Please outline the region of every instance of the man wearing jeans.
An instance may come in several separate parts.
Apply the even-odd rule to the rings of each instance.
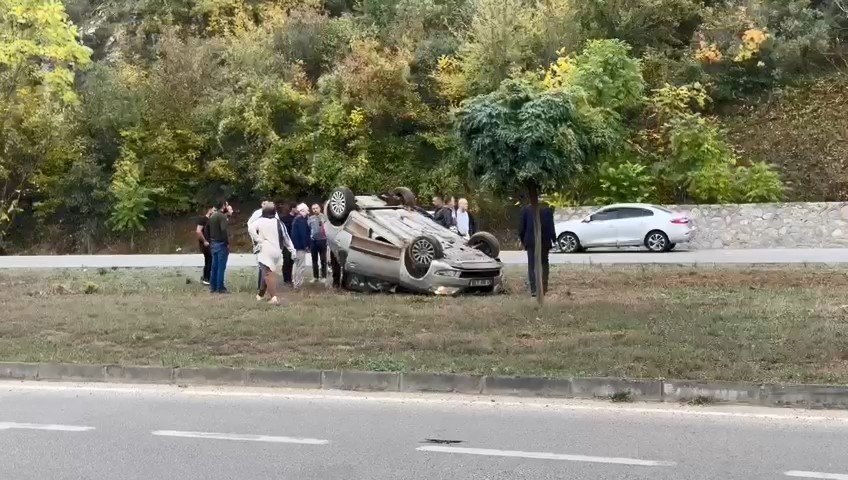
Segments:
[[[528,277],[531,296],[535,297],[537,293],[535,270],[535,249],[534,216],[532,206],[524,206],[521,212],[519,230],[519,237],[527,253],[528,265]],[[543,283],[542,288],[544,292],[548,292],[549,266],[549,252],[556,241],[556,237],[553,210],[549,205],[543,203],[539,205],[540,210],[541,242],[542,271]]]
[[[229,247],[228,218],[231,213],[231,208],[227,201],[222,201],[218,206],[217,211],[210,217],[208,222],[212,257],[212,262],[210,278],[210,292],[219,294],[229,293],[225,287],[225,274],[229,252]]]

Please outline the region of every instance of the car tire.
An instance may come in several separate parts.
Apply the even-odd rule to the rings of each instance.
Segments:
[[[670,243],[667,251],[670,251],[675,249],[677,245],[676,243]]]
[[[574,233],[570,232],[563,232],[557,239],[557,246],[560,252],[565,253],[578,253],[582,251],[582,247],[579,239]]]
[[[467,243],[469,247],[479,250],[491,258],[495,259],[499,257],[500,251],[499,242],[495,236],[487,232],[477,232],[470,237]]]
[[[443,258],[444,254],[441,242],[433,236],[428,235],[424,235],[413,238],[406,250],[405,259],[405,263],[408,273],[415,278],[422,278],[428,271],[433,261]]]
[[[671,243],[667,235],[663,232],[659,230],[653,230],[646,235],[644,243],[648,250],[656,253],[669,251],[671,247]]]
[[[417,200],[415,195],[410,189],[403,187],[399,187],[394,190],[394,195],[400,198],[403,206],[413,208],[417,205]]]
[[[340,226],[346,221],[350,213],[356,209],[356,201],[353,193],[348,187],[337,187],[331,194],[326,207],[327,217],[331,224],[335,226]]]

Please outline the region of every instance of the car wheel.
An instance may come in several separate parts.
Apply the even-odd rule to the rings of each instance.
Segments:
[[[569,232],[565,232],[557,238],[557,245],[560,251],[564,253],[576,253],[581,251],[582,249],[579,239],[574,233]]]
[[[350,213],[356,208],[355,201],[355,197],[352,191],[346,187],[338,187],[332,192],[328,201],[326,210],[328,219],[333,226],[341,226],[347,219]]]
[[[415,237],[406,249],[405,262],[408,273],[415,278],[422,278],[428,271],[433,261],[443,258],[444,252],[441,244],[439,240],[429,235]]]
[[[398,187],[393,192],[395,196],[400,197],[404,206],[412,208],[416,206],[417,200],[415,195],[410,189],[403,187]]]
[[[666,250],[670,251],[674,249],[676,249],[675,248],[677,244],[675,243],[670,243],[668,249]]]
[[[476,249],[480,251],[491,258],[498,258],[500,251],[499,242],[495,236],[487,232],[477,232],[470,237],[467,243],[469,247]]]
[[[667,251],[671,248],[671,244],[666,233],[656,230],[648,233],[645,238],[645,245],[651,252],[663,252]]]

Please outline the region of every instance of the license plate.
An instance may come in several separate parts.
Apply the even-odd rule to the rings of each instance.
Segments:
[[[474,279],[470,281],[470,286],[473,287],[491,286],[493,284],[493,280],[491,279]]]

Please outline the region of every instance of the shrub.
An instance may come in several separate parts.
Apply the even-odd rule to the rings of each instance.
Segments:
[[[734,184],[736,192],[736,201],[743,202],[777,202],[783,200],[785,189],[779,174],[776,169],[764,162],[757,162],[748,167],[738,167],[735,173]]]
[[[734,174],[735,161],[728,158],[705,163],[701,168],[689,174],[689,193],[694,200],[699,203],[728,203],[735,200],[734,195],[735,191]]]
[[[600,167],[598,180],[599,184],[600,195],[594,199],[596,203],[601,204],[629,202],[646,202],[651,200],[655,192],[654,177],[650,175],[646,166],[626,161],[618,165],[604,164]]]

